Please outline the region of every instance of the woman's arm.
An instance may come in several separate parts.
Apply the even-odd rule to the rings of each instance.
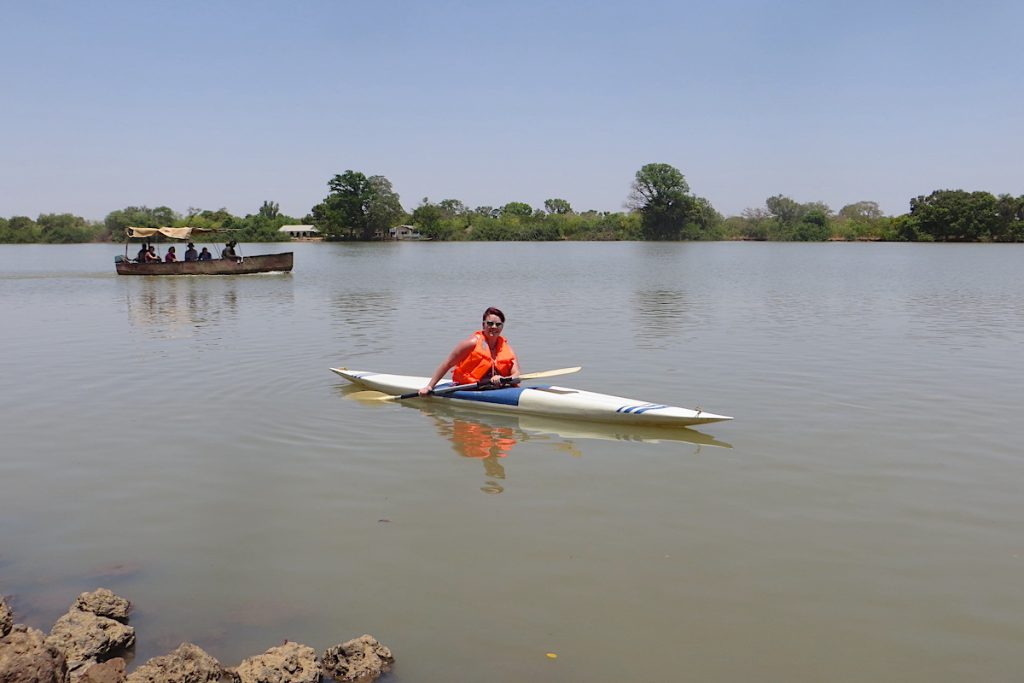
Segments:
[[[511,371],[511,376],[518,378],[521,373],[521,370],[519,365],[518,358],[513,349],[512,351],[514,359]]]
[[[457,345],[437,369],[427,384],[419,390],[419,394],[423,396],[428,394],[432,391],[434,387],[449,370],[459,364],[472,349],[476,344],[476,340],[473,336],[457,344]]]

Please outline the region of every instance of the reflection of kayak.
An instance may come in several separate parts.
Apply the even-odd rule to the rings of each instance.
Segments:
[[[718,440],[711,436],[689,428],[625,424],[620,425],[597,422],[582,422],[531,415],[521,415],[519,419],[519,426],[524,431],[545,434],[552,434],[565,438],[575,438],[658,443],[664,441],[678,441],[717,447],[732,448],[731,444]]]
[[[670,426],[686,426],[728,420],[732,417],[695,410],[551,385],[511,387],[481,391],[457,391],[440,396],[429,396],[430,401],[444,401],[491,410],[616,424]],[[333,372],[362,387],[388,394],[399,394],[415,391],[427,383],[430,378],[384,374],[335,368],[330,368]],[[446,385],[440,384],[435,388],[442,389]]]
[[[656,443],[668,441],[684,442],[715,447],[732,448],[731,444],[718,440],[707,434],[688,428],[607,423],[548,417],[538,415],[501,413],[473,418],[475,422],[485,423],[494,428],[509,427],[519,432],[522,438],[530,438],[534,436],[551,435],[566,439],[589,439]],[[464,421],[473,409],[473,405],[467,406],[448,401],[434,401],[427,403],[402,401],[403,405],[417,408],[428,414],[453,421]]]

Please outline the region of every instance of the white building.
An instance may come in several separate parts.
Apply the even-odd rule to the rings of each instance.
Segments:
[[[415,226],[407,225],[399,225],[389,229],[389,235],[392,240],[419,240],[424,238],[422,236],[418,231]]]
[[[313,225],[284,225],[279,230],[279,232],[287,233],[291,239],[317,239],[322,238],[321,233]]]

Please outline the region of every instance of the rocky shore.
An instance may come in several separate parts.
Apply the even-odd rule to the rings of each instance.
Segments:
[[[0,595],[0,683],[212,683],[224,681],[239,683],[318,683],[326,678],[341,683],[370,683],[391,669],[394,661],[391,651],[368,634],[328,648],[319,657],[313,647],[287,641],[233,667],[226,667],[196,645],[185,642],[172,652],[150,659],[129,673],[123,654],[135,644],[135,629],[127,623],[131,604],[104,587],[89,593],[82,593],[48,633],[14,622],[14,615],[5,599]]]

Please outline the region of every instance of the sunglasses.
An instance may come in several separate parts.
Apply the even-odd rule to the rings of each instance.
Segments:
[[[502,327],[504,323],[502,322],[487,321],[483,321],[483,325],[489,327]]]

